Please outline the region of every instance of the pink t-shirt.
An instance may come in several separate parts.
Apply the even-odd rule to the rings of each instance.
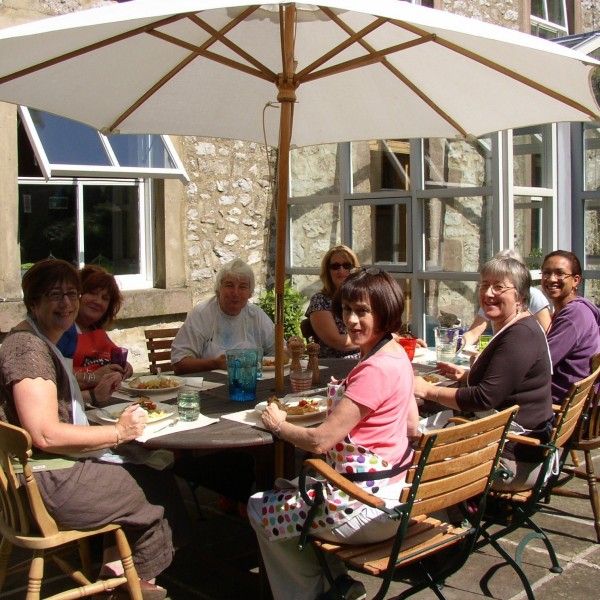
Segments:
[[[391,353],[379,352],[356,366],[347,377],[345,395],[358,404],[368,407],[372,411],[349,433],[352,441],[365,447],[393,465],[405,459],[408,445],[407,426],[409,408],[414,400],[414,382],[412,366],[405,353]]]

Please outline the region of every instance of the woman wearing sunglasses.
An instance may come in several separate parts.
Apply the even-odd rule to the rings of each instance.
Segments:
[[[553,415],[550,388],[551,373],[549,350],[543,328],[527,308],[531,279],[529,270],[515,258],[492,258],[480,268],[479,301],[485,317],[492,323],[494,335],[488,346],[479,354],[469,371],[449,363],[438,363],[438,367],[444,375],[462,383],[461,387],[443,387],[427,382],[421,377],[415,377],[415,396],[464,412],[499,411],[515,405],[520,406],[514,422],[520,433],[546,441],[553,425]],[[495,483],[493,487],[511,490],[524,490],[530,488],[536,480],[543,457],[541,450],[507,442],[503,452],[502,463],[513,474],[508,479]]]
[[[590,373],[590,361],[593,355],[600,352],[600,311],[597,306],[585,298],[578,296],[577,290],[583,279],[580,263],[576,255],[568,251],[558,250],[546,255],[542,265],[542,289],[555,307],[547,337],[550,349],[553,368],[552,383],[552,398],[554,403],[561,403],[572,383],[587,377]]]
[[[353,269],[360,266],[358,258],[350,248],[344,245],[338,245],[330,249],[324,256],[321,262],[320,277],[323,284],[322,289],[311,297],[310,302],[305,314],[309,321],[316,340],[320,345],[320,356],[331,358],[358,358],[358,347],[351,340],[341,317],[336,315],[332,311],[332,303],[334,295]]]

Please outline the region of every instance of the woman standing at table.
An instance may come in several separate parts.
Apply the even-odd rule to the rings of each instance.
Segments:
[[[314,454],[325,453],[327,461],[338,471],[347,475],[361,472],[365,459],[373,470],[372,481],[356,483],[396,505],[404,480],[404,470],[411,460],[410,436],[417,435],[418,413],[413,393],[412,367],[403,349],[391,335],[400,328],[404,302],[402,291],[395,279],[379,269],[361,269],[348,276],[341,286],[334,303],[335,313],[342,316],[352,343],[360,349],[361,360],[340,385],[337,402],[324,422],[316,428],[304,428],[287,422],[287,413],[270,403],[261,417],[265,426],[282,439]],[[266,491],[251,497],[248,506],[249,519],[256,533],[275,600],[313,600],[324,592],[325,579],[315,555],[309,547],[301,553],[296,545],[307,507],[296,489]],[[314,531],[323,539],[350,544],[389,539],[398,526],[381,512],[350,499],[334,488],[327,488],[328,505],[337,509],[316,518]],[[365,593],[362,584],[351,579],[340,563],[335,586],[356,598]]]
[[[75,322],[61,337],[57,345],[64,357],[72,360],[73,371],[82,390],[92,390],[91,395],[96,396],[94,389],[103,378],[108,377],[115,381],[116,386],[124,379],[131,376],[133,370],[131,364],[127,363],[123,366],[111,363],[111,351],[117,347],[107,334],[105,328],[114,320],[122,305],[123,299],[114,276],[98,265],[86,265],[80,272],[81,288],[82,288],[78,311]]]
[[[521,262],[512,258],[492,258],[480,270],[479,300],[485,316],[492,323],[494,335],[488,346],[479,354],[469,371],[450,363],[437,363],[442,374],[465,385],[459,388],[438,386],[426,381],[421,377],[415,377],[415,394],[419,397],[464,412],[475,412],[495,409],[499,411],[515,405],[520,406],[515,421],[521,433],[546,441],[553,424],[553,415],[550,388],[551,375],[549,349],[543,329],[527,308],[531,279],[529,271]],[[505,446],[501,462],[514,474],[511,478],[496,483],[493,487],[514,490],[523,490],[531,487],[535,481],[543,458],[540,450],[508,442]]]
[[[576,293],[582,281],[581,265],[576,255],[568,251],[558,250],[546,255],[542,265],[542,286],[546,294],[553,304],[554,310],[550,327],[547,336],[553,365],[552,386],[552,398],[554,403],[561,403],[572,383],[587,377],[590,373],[590,363],[592,356],[600,351],[600,311],[596,305]]]
[[[322,289],[311,297],[305,316],[309,319],[311,328],[320,346],[320,356],[324,358],[357,358],[359,349],[351,339],[341,316],[335,314],[332,310],[333,296],[353,269],[360,266],[358,258],[351,248],[344,245],[338,245],[330,249],[322,258],[320,272],[320,278],[323,285]]]
[[[171,476],[140,465],[124,464],[121,456],[109,450],[134,439],[143,432],[148,414],[136,404],[126,408],[114,424],[90,427],[84,411],[82,395],[70,369],[55,344],[61,336],[73,323],[79,307],[80,283],[77,270],[64,260],[50,259],[35,263],[25,274],[22,281],[24,302],[29,316],[10,332],[0,348],[0,419],[25,429],[32,437],[34,456],[41,452],[68,458],[72,466],[55,470],[35,471],[34,475],[47,509],[61,527],[81,529],[96,527],[112,522],[121,524],[132,546],[134,562],[139,575],[145,599],[161,600],[167,591],[152,582],[170,563],[174,554],[173,533],[183,540],[186,526],[179,522],[186,514]],[[122,565],[115,559],[111,549],[107,549],[101,575],[109,576],[122,573]]]

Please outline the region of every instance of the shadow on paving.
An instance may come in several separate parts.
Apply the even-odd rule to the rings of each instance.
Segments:
[[[189,519],[194,532],[192,544],[178,552],[172,565],[157,581],[168,589],[170,600],[200,599],[213,600],[269,600],[268,588],[261,593],[263,582],[258,569],[260,559],[254,534],[248,522],[237,515],[226,515],[219,511],[215,495],[201,488],[197,494],[202,513]],[[566,598],[570,600],[587,600],[598,597],[598,566],[600,562],[600,547],[597,543],[589,501],[553,496],[551,501],[534,520],[547,531],[563,568],[563,574],[550,573],[551,564],[544,545],[537,539],[529,543],[523,555],[523,568],[539,600]],[[446,581],[443,592],[448,600],[472,600],[486,598],[502,600],[524,600],[525,596],[521,582],[515,572],[489,546],[473,554],[462,569]],[[9,577],[0,598],[24,599],[25,573]],[[353,577],[363,581],[371,598],[379,588],[379,580],[357,573],[351,573]],[[513,556],[523,532],[516,532],[501,541],[503,547]],[[45,587],[44,596],[65,589],[64,578],[58,578]],[[391,598],[407,588],[406,582],[393,582],[387,597]],[[196,507],[188,489],[182,488],[191,514],[195,515]],[[417,600],[428,600],[436,597],[430,590],[411,596]],[[572,481],[568,486],[583,491],[586,485],[579,481]],[[45,571],[51,575],[56,570],[49,565]],[[22,553],[14,552],[13,560]],[[94,556],[100,557],[98,548]],[[595,458],[600,461],[600,452]]]

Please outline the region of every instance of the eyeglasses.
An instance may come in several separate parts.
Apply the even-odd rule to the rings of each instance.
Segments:
[[[562,281],[567,278],[574,275],[571,273],[565,273],[561,271],[543,270],[541,274],[542,279],[548,279],[554,276],[557,281]]]
[[[491,289],[493,295],[501,295],[506,291],[510,289],[516,289],[515,286],[505,286],[501,284],[480,283],[477,286],[478,291],[481,293],[486,293],[488,289]]]
[[[348,262],[341,263],[335,262],[329,264],[329,269],[332,270],[337,271],[343,268],[344,270],[349,271],[355,266],[352,263]]]
[[[51,302],[56,303],[60,302],[65,297],[71,302],[75,302],[79,297],[79,292],[76,290],[69,290],[65,292],[57,290],[52,290],[44,294]]]

